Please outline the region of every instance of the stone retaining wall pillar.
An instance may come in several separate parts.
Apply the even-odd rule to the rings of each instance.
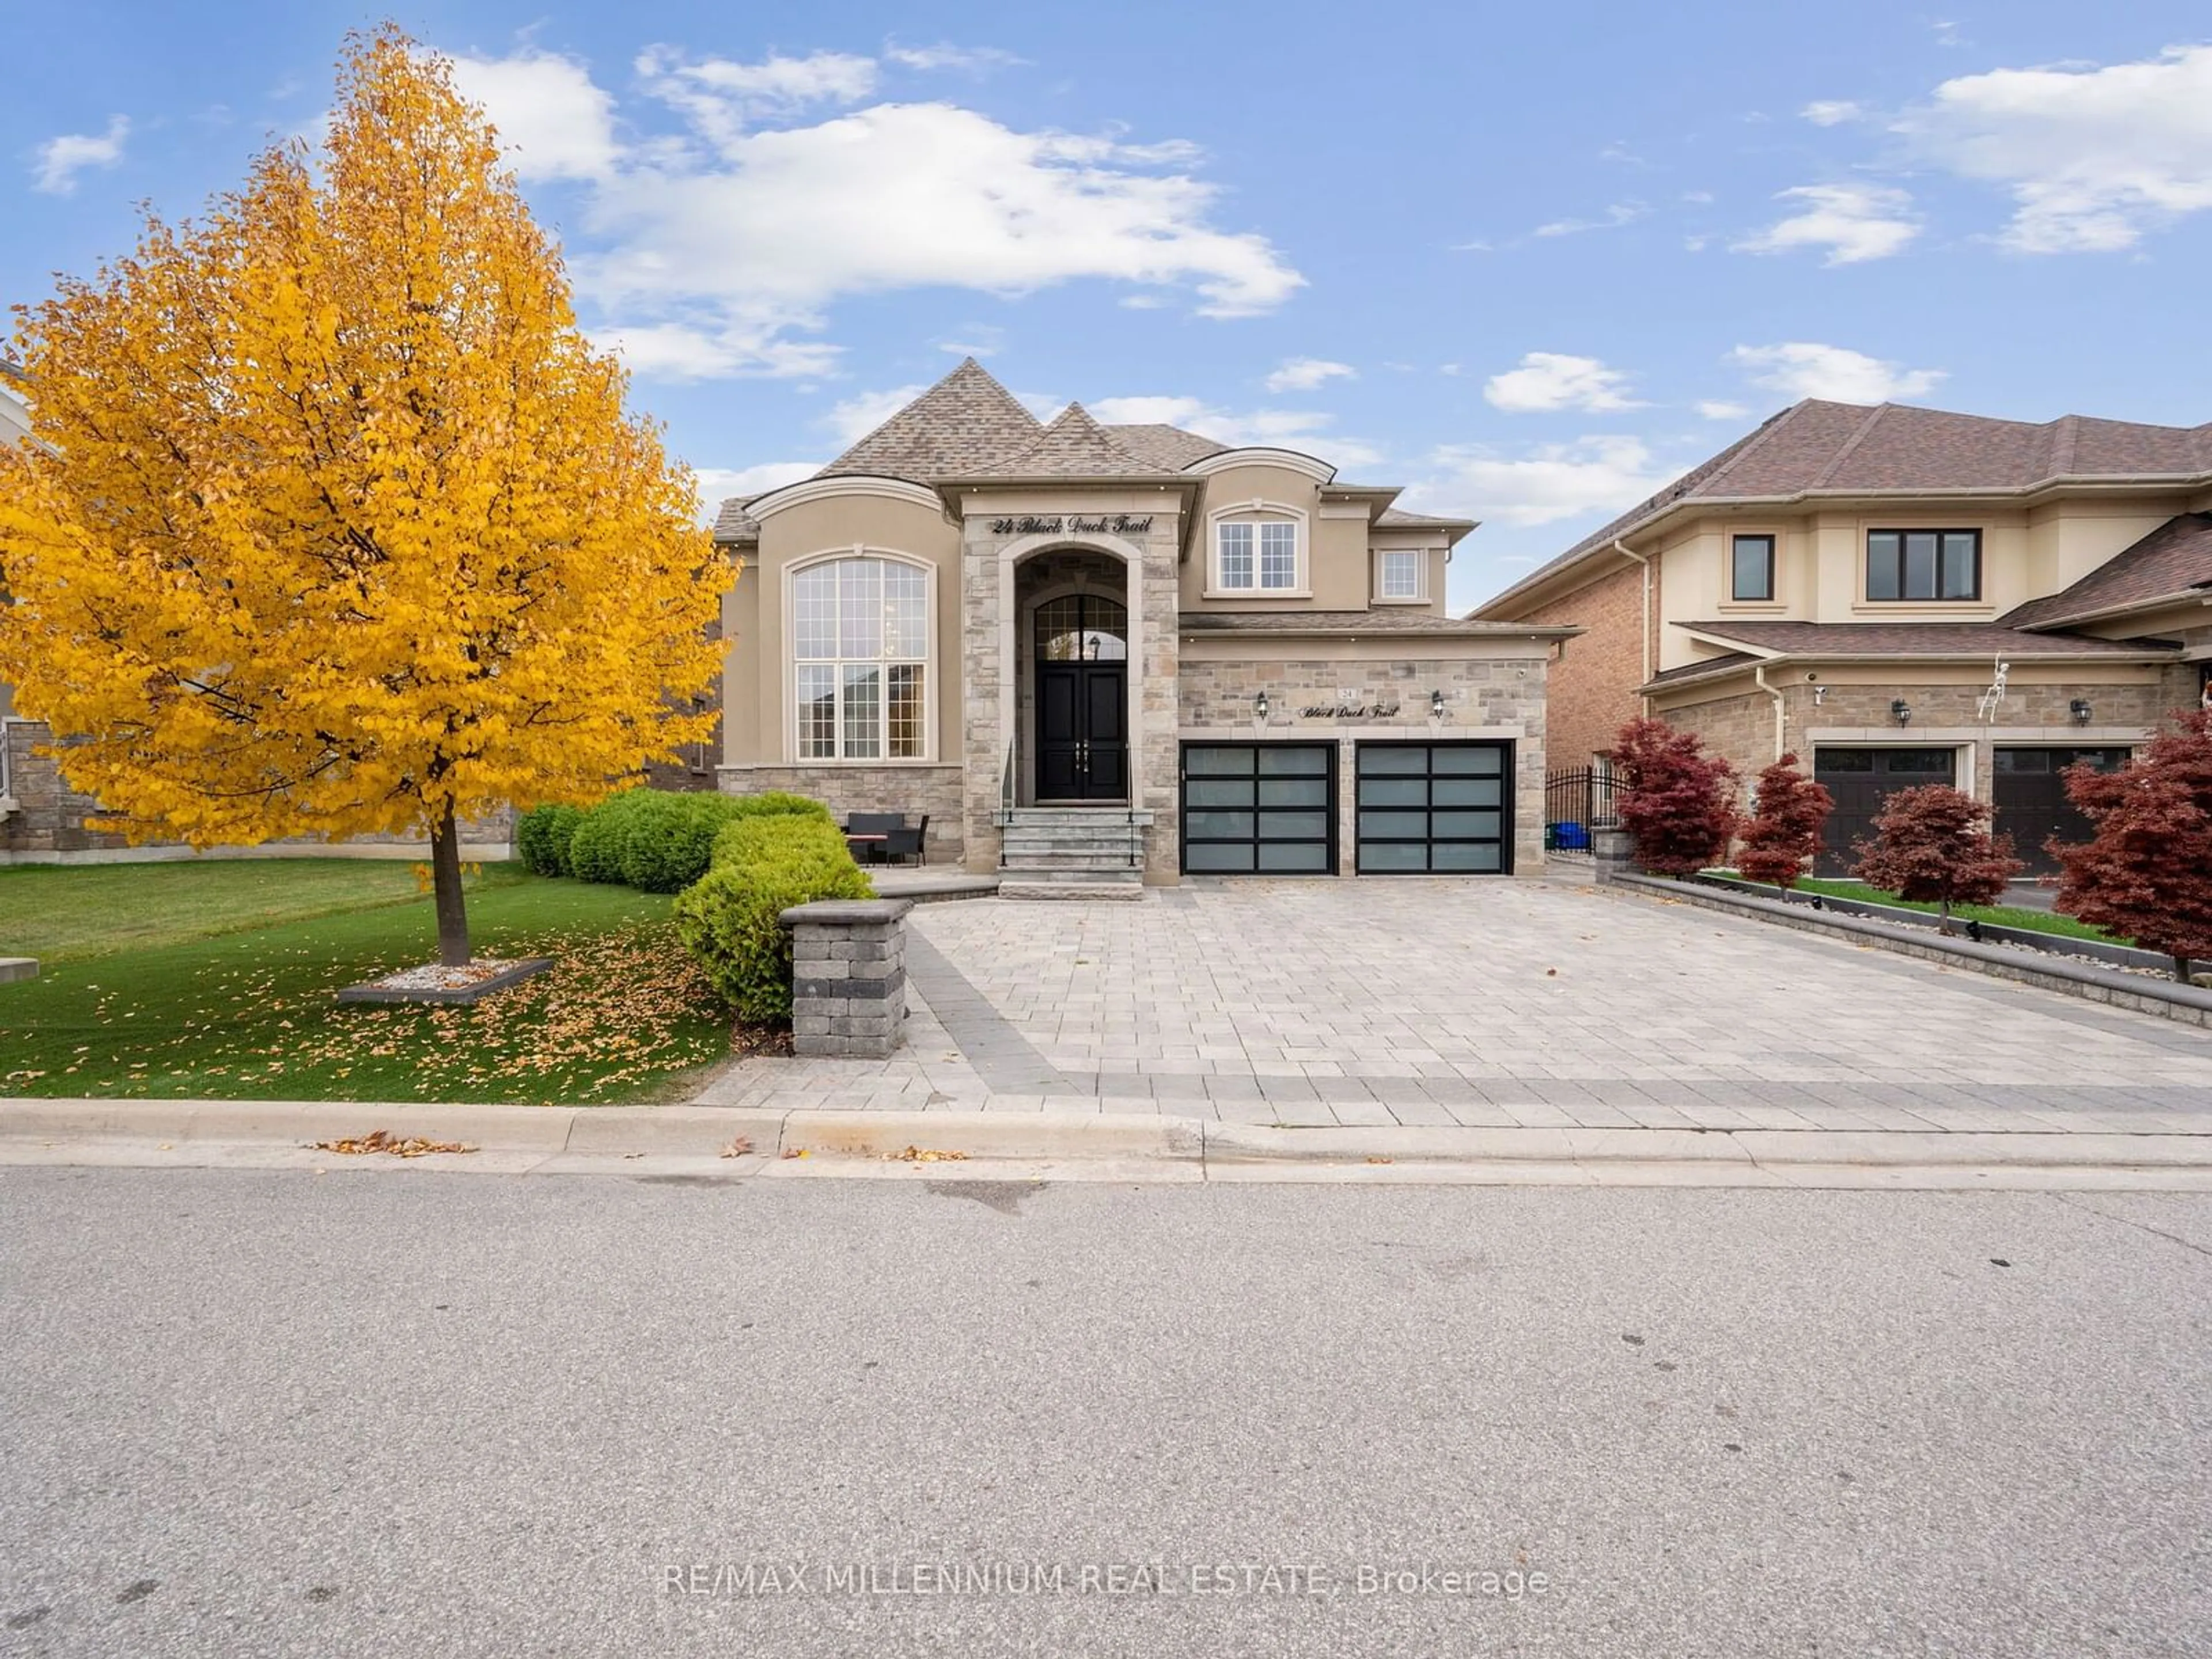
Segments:
[[[1612,880],[1622,874],[1633,872],[1635,868],[1633,841],[1627,832],[1617,830],[1601,829],[1591,831],[1591,842],[1595,879],[1601,882]]]
[[[794,907],[781,913],[779,921],[793,933],[793,1027],[795,1052],[799,1055],[884,1059],[902,1044],[905,1017],[904,917],[912,906],[908,899],[823,901]]]

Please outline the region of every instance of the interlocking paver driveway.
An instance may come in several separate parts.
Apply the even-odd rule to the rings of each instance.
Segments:
[[[917,907],[909,919],[909,975],[923,1004],[909,1054],[873,1068],[818,1061],[750,1068],[714,1099],[795,1090],[824,1104],[1106,1104],[1267,1121],[1948,1128],[2015,1127],[2200,1128],[2212,1119],[2212,1039],[2198,1029],[1690,907],[1557,882],[1419,880],[1195,884],[1132,903],[1022,904],[990,901]]]

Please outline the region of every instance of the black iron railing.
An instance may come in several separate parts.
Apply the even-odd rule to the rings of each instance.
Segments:
[[[1616,785],[1613,774],[1590,767],[1550,772],[1546,780],[1546,851],[1587,857],[1591,852],[1591,831],[1616,826],[1615,802]]]

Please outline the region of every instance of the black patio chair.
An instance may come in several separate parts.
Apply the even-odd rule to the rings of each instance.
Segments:
[[[883,847],[886,859],[894,861],[911,856],[918,867],[926,863],[926,836],[930,815],[922,814],[917,825],[909,828],[903,826],[890,831]]]
[[[842,830],[856,861],[871,863],[882,861],[890,843],[890,838],[905,830],[903,813],[854,813],[851,814]]]

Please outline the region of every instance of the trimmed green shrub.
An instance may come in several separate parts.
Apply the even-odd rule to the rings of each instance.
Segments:
[[[610,796],[586,811],[572,835],[569,848],[570,874],[586,882],[617,884],[624,881],[623,861],[633,820],[653,810],[646,799],[654,792],[632,788]]]
[[[799,904],[826,899],[872,898],[872,884],[854,862],[834,822],[809,814],[759,814],[732,823],[715,839],[714,867],[678,897],[673,909],[680,939],[741,1019],[752,1024],[787,1023],[792,1016],[792,938],[778,921],[782,911]]]
[[[735,817],[805,816],[835,823],[834,817],[827,806],[817,799],[788,792],[771,790],[744,796],[728,797]]]
[[[679,892],[706,874],[718,834],[738,817],[736,799],[719,793],[647,792],[629,818],[621,851],[622,878],[641,891],[660,893]]]
[[[514,836],[516,856],[532,874],[563,878],[570,873],[568,860],[571,839],[584,814],[579,809],[564,804],[539,805],[518,817]]]

